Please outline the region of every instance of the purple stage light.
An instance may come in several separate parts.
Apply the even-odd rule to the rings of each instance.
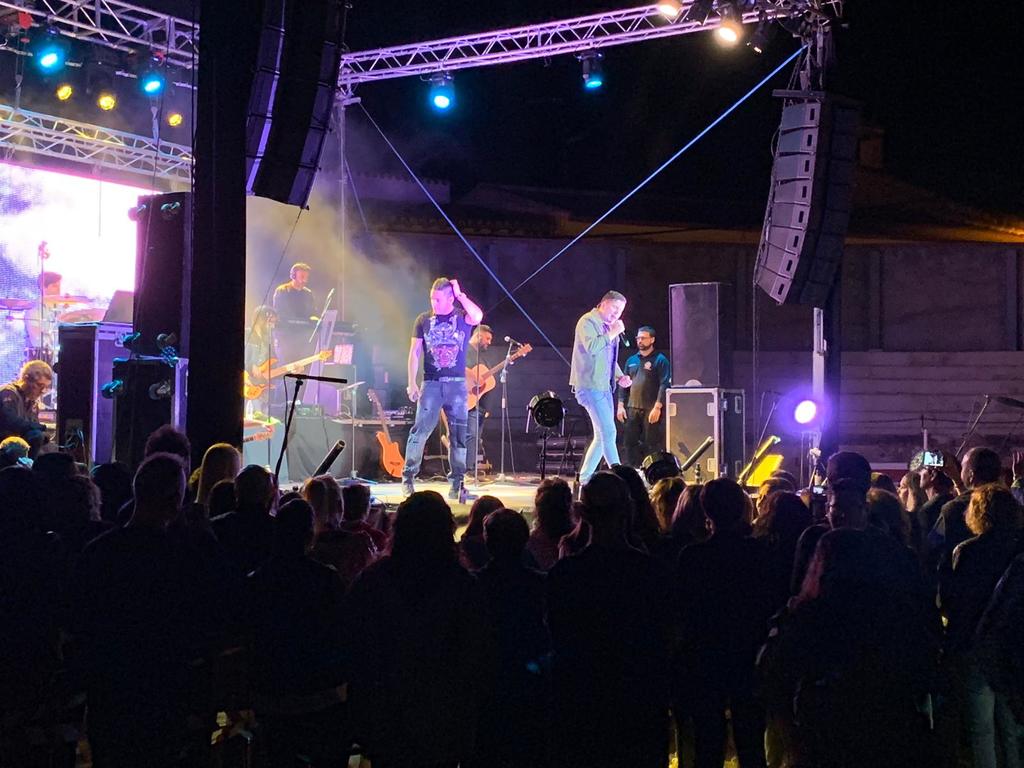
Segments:
[[[818,406],[813,400],[802,400],[796,406],[793,413],[794,419],[798,424],[804,425],[808,424],[814,420],[818,413]]]

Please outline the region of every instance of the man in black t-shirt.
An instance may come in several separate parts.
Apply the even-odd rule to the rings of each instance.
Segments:
[[[316,322],[313,292],[307,287],[311,269],[308,264],[298,262],[293,265],[290,271],[290,280],[275,289],[273,297],[273,308],[277,313],[279,321],[277,336],[280,352],[283,357],[282,363],[288,363],[307,356],[311,353],[312,346],[309,341],[309,337]]]
[[[421,313],[414,324],[407,368],[408,378],[407,392],[409,399],[417,404],[416,418],[406,445],[406,461],[403,473],[403,489],[408,495],[414,491],[413,482],[420,468],[426,440],[436,427],[442,408],[447,416],[450,432],[449,454],[451,487],[448,498],[458,498],[466,470],[467,393],[465,374],[466,351],[472,328],[481,322],[482,310],[463,293],[457,280],[438,278],[431,287],[430,298],[432,311]],[[417,375],[421,359],[423,363],[423,385],[417,385]],[[456,301],[462,306],[456,310]]]
[[[655,451],[664,451],[666,447],[664,420],[662,413],[664,396],[671,379],[671,367],[668,359],[664,354],[655,351],[655,330],[649,326],[643,326],[638,331],[636,339],[638,352],[628,359],[624,368],[625,375],[631,378],[631,387],[618,387],[617,420],[622,424],[621,437],[624,462],[634,467],[639,467],[646,456]]]

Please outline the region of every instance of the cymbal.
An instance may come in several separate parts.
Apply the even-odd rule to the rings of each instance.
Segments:
[[[57,321],[61,323],[94,322],[102,321],[106,313],[105,309],[101,307],[86,307],[84,308],[74,309],[63,312],[57,316]]]
[[[54,305],[58,306],[76,304],[87,304],[91,301],[88,297],[72,295],[45,295],[43,298],[44,303],[48,305]]]
[[[0,297],[0,309],[3,309],[11,311],[22,311],[30,309],[37,303],[33,299],[11,298],[4,298]]]

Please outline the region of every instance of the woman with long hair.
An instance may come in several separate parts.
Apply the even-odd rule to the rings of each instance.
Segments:
[[[241,466],[241,453],[233,446],[227,443],[215,443],[208,448],[204,454],[201,465],[198,471],[198,484],[196,496],[196,502],[205,508],[208,503],[209,495],[213,488],[219,481],[227,479],[233,480],[239,473]]]

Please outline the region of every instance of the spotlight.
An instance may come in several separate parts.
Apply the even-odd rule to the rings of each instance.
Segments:
[[[818,405],[814,401],[805,399],[799,402],[794,409],[793,417],[796,422],[801,425],[806,425],[814,421],[818,414]]]
[[[702,25],[707,21],[712,12],[714,0],[694,0],[686,14],[686,20]]]
[[[767,20],[761,20],[746,45],[757,54],[762,54],[775,35],[775,27],[771,26]]]
[[[56,88],[55,93],[56,98],[62,102],[70,99],[75,91],[71,83],[63,82]]]
[[[168,114],[167,119],[167,124],[171,127],[178,127],[182,125],[184,120],[182,113],[175,111],[173,111]]]
[[[455,98],[455,94],[452,75],[449,73],[439,73],[430,77],[429,101],[435,110],[444,112],[448,110],[453,106]]]
[[[545,429],[556,429],[561,423],[564,418],[565,410],[562,402],[553,391],[549,390],[534,396],[529,403],[528,408],[534,423]]]
[[[50,74],[58,72],[65,66],[68,46],[55,31],[48,30],[34,47],[32,52],[37,66],[44,74]]]
[[[108,90],[104,90],[99,93],[96,102],[97,106],[104,111],[110,111],[116,108],[117,104],[117,99],[114,93]]]
[[[158,96],[163,92],[165,85],[165,77],[159,72],[151,70],[142,75],[139,79],[139,84],[140,88],[145,95],[152,97]]]
[[[115,379],[104,384],[101,388],[101,396],[106,399],[112,399],[123,394],[125,387],[125,382],[119,379]]]
[[[682,3],[678,0],[659,0],[656,5],[658,12],[668,19],[673,21],[678,18],[682,11]]]
[[[729,45],[735,44],[743,36],[742,23],[742,18],[735,6],[731,3],[720,3],[718,7],[718,12],[721,20],[720,25],[715,32],[716,36],[720,42]]]
[[[641,469],[649,485],[653,485],[660,480],[666,478],[680,476],[680,466],[677,456],[665,450],[648,455],[642,462]]]
[[[584,88],[591,91],[599,89],[603,86],[604,80],[602,60],[603,60],[603,53],[596,51],[592,51],[579,56],[582,67],[582,79],[584,84]]]

